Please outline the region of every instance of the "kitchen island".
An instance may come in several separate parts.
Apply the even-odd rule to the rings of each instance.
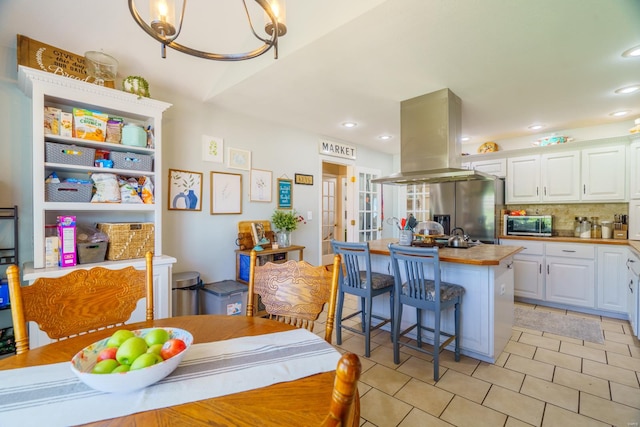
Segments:
[[[491,363],[499,357],[511,336],[513,321],[514,284],[513,255],[521,251],[521,247],[482,244],[468,248],[441,248],[439,252],[441,263],[441,280],[463,286],[465,290],[461,305],[461,329],[460,338],[461,354]],[[392,274],[392,270],[388,247],[389,243],[397,243],[398,239],[383,239],[369,242],[373,271]],[[389,296],[385,295],[374,299],[373,313],[385,316],[389,316]],[[402,330],[415,322],[415,309],[408,307],[403,312]],[[453,310],[443,313],[441,325],[443,330],[453,331]],[[423,323],[429,326],[433,326],[433,314],[428,312],[423,312]]]

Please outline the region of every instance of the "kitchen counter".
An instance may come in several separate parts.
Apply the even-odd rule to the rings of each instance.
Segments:
[[[548,242],[560,242],[594,244],[623,245],[634,246],[640,249],[640,241],[636,241],[623,239],[613,239],[591,238],[580,238],[572,237],[554,236],[548,237],[528,236],[506,235],[499,236],[499,240],[528,240]]]
[[[440,261],[459,264],[478,265],[484,265],[488,266],[495,265],[499,265],[501,261],[521,251],[524,248],[513,246],[506,246],[487,244],[481,244],[467,248],[441,248],[439,251]],[[388,245],[391,243],[398,243],[398,239],[391,238],[369,241],[370,253],[378,255],[389,255]]]
[[[517,246],[506,246],[486,244],[481,244],[466,249],[456,248],[440,248],[439,253],[441,262],[440,267],[442,280],[462,286],[466,289],[461,303],[460,345],[462,354],[491,363],[495,362],[506,346],[511,336],[513,321],[514,280],[513,256],[525,248]],[[399,239],[389,238],[369,242],[372,271],[390,274],[392,270],[388,247],[389,243],[397,243]],[[373,314],[389,317],[389,296],[385,294],[374,298],[372,310]],[[417,313],[415,309],[404,309],[401,330],[416,322]],[[449,310],[442,314],[441,323],[444,330],[453,330],[453,310]],[[424,326],[433,326],[434,317],[430,313],[423,311],[421,319]],[[414,331],[409,335],[415,339]]]

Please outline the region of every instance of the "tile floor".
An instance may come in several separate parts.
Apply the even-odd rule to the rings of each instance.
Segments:
[[[633,337],[627,321],[538,306],[520,304],[533,309],[560,312],[567,315],[594,318],[600,321],[605,340],[603,345],[514,326],[510,342],[494,365],[463,356],[459,362],[453,361],[453,353],[445,350],[441,356],[439,381],[434,383],[432,357],[409,349],[401,349],[401,363],[395,366],[389,333],[380,329],[372,339],[371,358],[364,358],[364,338],[343,330],[343,342],[338,349],[359,354],[362,365],[362,375],[358,386],[361,400],[361,427],[490,426],[518,427],[523,426],[564,427],[581,426],[640,426],[640,342]],[[347,298],[345,309],[356,310],[356,298]]]

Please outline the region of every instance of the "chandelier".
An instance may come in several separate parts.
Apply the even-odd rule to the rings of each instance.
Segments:
[[[253,0],[265,11],[265,32],[269,37],[262,37],[255,30],[247,7],[246,0],[242,0],[249,26],[255,38],[264,44],[249,52],[223,54],[201,51],[179,44],[175,41],[181,31],[187,0],[149,0],[149,21],[147,22],[142,18],[135,4],[135,0],[128,0],[129,9],[136,23],[148,34],[161,43],[161,50],[162,58],[166,58],[166,50],[167,46],[180,52],[205,59],[225,61],[237,61],[251,59],[261,55],[274,47],[274,58],[278,59],[278,38],[286,34],[284,0]]]

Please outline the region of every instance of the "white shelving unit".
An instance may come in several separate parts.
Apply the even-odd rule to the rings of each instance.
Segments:
[[[155,231],[154,246],[155,305],[157,318],[170,316],[171,265],[176,262],[175,258],[162,254],[162,209],[165,191],[162,174],[162,114],[171,104],[33,69],[19,65],[18,76],[19,87],[32,101],[33,153],[33,209],[34,245],[33,264],[25,265],[23,279],[32,282],[39,277],[57,277],[79,268],[87,268],[99,265],[109,268],[121,268],[132,265],[143,269],[144,259],[109,261],[97,264],[87,264],[64,268],[54,267],[45,268],[45,224],[55,224],[58,215],[75,215],[78,224],[93,226],[99,222],[153,222]],[[131,177],[148,176],[154,184],[154,204],[97,203],[85,202],[51,202],[45,200],[45,179],[54,170],[61,179],[70,177],[90,180],[90,173],[113,173]],[[53,135],[45,135],[43,121],[45,106],[59,108],[65,112],[72,112],[74,107],[97,111],[125,119],[125,123],[132,123],[152,128],[154,136],[154,148],[146,148]],[[93,165],[81,166],[47,162],[45,152],[46,142],[66,144],[112,152],[127,152],[152,156],[152,171],[97,168]],[[130,320],[138,320],[137,310]],[[32,347],[46,343],[34,342]]]

